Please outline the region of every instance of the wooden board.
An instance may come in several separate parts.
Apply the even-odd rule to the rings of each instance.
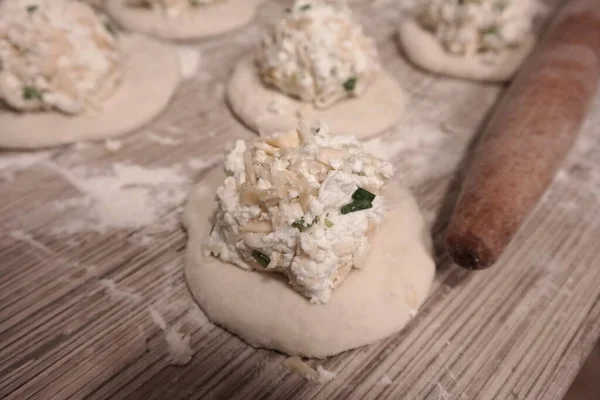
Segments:
[[[181,264],[187,237],[177,222],[185,189],[218,162],[229,141],[253,136],[230,114],[223,101],[223,88],[232,64],[256,46],[262,24],[280,14],[284,5],[270,2],[263,5],[256,23],[232,34],[191,46],[200,51],[201,61],[196,76],[181,86],[168,110],[149,127],[122,139],[120,151],[108,151],[103,143],[70,146],[34,153],[0,153],[0,381],[0,399],[147,399],[302,398],[345,399],[376,398],[411,399],[561,399],[600,334],[600,270],[599,266],[600,230],[600,147],[595,132],[600,123],[600,96],[580,139],[553,185],[498,265],[490,270],[474,273],[457,268],[438,250],[436,284],[424,308],[403,332],[373,345],[310,364],[338,372],[336,379],[325,385],[310,384],[281,365],[286,356],[271,351],[255,349],[207,321],[186,290]],[[471,142],[502,91],[503,87],[435,77],[410,66],[399,53],[394,30],[400,12],[393,2],[377,1],[353,6],[367,30],[377,41],[386,68],[397,78],[410,97],[407,113],[399,125],[369,145],[386,151],[398,169],[397,178],[412,188],[439,242],[458,188],[461,165]],[[105,172],[116,163],[129,163],[149,168],[180,166],[181,182],[151,195],[166,200],[148,225],[99,230],[93,212],[99,205],[88,202],[68,178],[71,174]],[[192,359],[186,366],[172,366],[165,336],[171,330],[191,335]],[[138,204],[138,199],[127,197],[113,199],[118,204]]]

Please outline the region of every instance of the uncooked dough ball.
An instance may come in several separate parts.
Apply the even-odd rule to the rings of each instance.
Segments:
[[[112,93],[123,72],[118,41],[114,35],[88,5],[80,2],[60,0],[4,0],[0,5],[0,100],[10,107],[20,111],[43,110],[52,109],[69,114],[81,113],[87,107],[96,105]]]
[[[271,85],[289,95],[314,104],[318,108],[324,108],[351,96],[361,96],[374,81],[380,71],[378,53],[372,40],[363,34],[362,27],[353,21],[351,12],[344,2],[331,2],[298,0],[282,19],[270,27],[263,38],[257,61],[261,78],[266,84]]]
[[[518,69],[535,44],[534,23],[535,17],[542,12],[543,8],[537,0],[426,0],[417,4],[412,16],[405,18],[400,24],[399,32],[401,41],[406,54],[414,63],[430,71],[456,77],[488,81],[504,81],[510,79]]]

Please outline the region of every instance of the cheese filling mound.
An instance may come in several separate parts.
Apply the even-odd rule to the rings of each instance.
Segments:
[[[160,12],[170,17],[176,17],[187,11],[195,9],[204,6],[210,5],[218,2],[222,2],[227,0],[128,0],[129,5],[138,7],[149,8],[154,11]]]
[[[343,281],[352,268],[363,268],[370,248],[370,239],[384,216],[385,203],[381,190],[393,173],[392,165],[365,152],[354,137],[328,135],[328,126],[322,125],[311,128],[301,123],[298,130],[248,143],[239,139],[224,163],[228,176],[217,192],[218,209],[215,223],[205,252],[244,269],[285,274],[294,289],[314,303],[327,303],[333,289]]]
[[[478,53],[496,54],[504,50],[520,45],[533,31],[533,21],[535,17],[542,9],[537,0],[424,0],[417,8],[418,19],[423,27],[433,32],[446,50],[450,53],[460,55],[472,55]]]
[[[317,108],[325,108],[343,99],[364,93],[377,76],[380,69],[378,54],[373,41],[363,34],[361,26],[353,21],[351,11],[344,2],[296,0],[293,6],[281,20],[269,28],[262,40],[262,47],[258,55],[257,62],[260,76],[264,83],[275,87],[288,95],[313,104]]]
[[[108,26],[97,16],[89,5],[78,1],[56,0],[1,0],[0,5],[0,100],[17,111],[55,110],[69,114],[79,113],[88,108],[98,108],[101,101],[107,98],[114,90],[122,74],[121,57],[117,38],[112,34]]]

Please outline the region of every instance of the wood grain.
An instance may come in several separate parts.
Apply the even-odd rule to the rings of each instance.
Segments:
[[[350,351],[317,363],[339,374],[329,385],[312,385],[282,366],[282,354],[253,348],[207,321],[188,293],[181,266],[186,240],[182,227],[172,223],[179,217],[180,204],[173,204],[152,226],[102,232],[57,233],[55,227],[73,215],[48,206],[54,201],[78,196],[78,191],[50,166],[69,170],[83,166],[105,169],[116,162],[129,162],[148,167],[182,165],[195,156],[207,161],[206,167],[197,171],[183,168],[190,180],[199,181],[232,139],[253,137],[225,108],[222,91],[231,65],[255,46],[260,26],[282,11],[284,5],[268,1],[253,26],[207,42],[189,45],[201,50],[201,63],[196,77],[182,85],[169,108],[152,125],[122,140],[122,150],[109,153],[102,143],[85,146],[68,146],[37,154],[47,158],[24,169],[0,172],[0,374],[0,398],[9,399],[251,399],[309,398],[322,399],[561,399],[600,335],[600,253],[600,175],[600,148],[595,132],[600,123],[600,96],[595,104],[581,136],[563,168],[494,270],[473,273],[456,267],[439,251],[435,287],[421,312],[404,331],[374,345]],[[411,187],[431,224],[435,238],[440,239],[456,195],[462,163],[475,136],[503,87],[434,77],[407,64],[398,51],[394,30],[400,12],[393,2],[377,1],[353,6],[368,32],[376,38],[384,63],[410,96],[407,113],[399,125],[378,140],[399,150],[392,155],[399,179]],[[190,363],[181,367],[170,365],[164,331],[151,319],[151,309],[162,315],[168,325],[190,335],[194,356]],[[114,296],[102,282],[109,279],[131,295]],[[178,143],[165,146],[148,139],[150,134],[173,138]],[[444,140],[428,141],[429,130]],[[1,161],[22,154],[1,153]],[[413,135],[423,135],[422,144]]]

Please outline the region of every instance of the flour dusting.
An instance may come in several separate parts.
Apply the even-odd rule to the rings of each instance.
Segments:
[[[380,379],[379,382],[383,385],[387,386],[393,383],[393,381],[386,375],[388,374],[384,374]]]
[[[191,170],[198,171],[206,169],[206,168],[214,165],[223,159],[223,155],[219,155],[207,158],[194,157],[187,160],[187,165]]]
[[[99,172],[91,172],[88,168],[78,167],[69,170],[50,163],[47,166],[62,176],[79,191],[80,195],[68,199],[51,202],[51,207],[56,211],[68,212],[66,219],[58,223],[53,229],[55,233],[73,233],[87,231],[105,232],[111,229],[135,229],[152,225],[161,230],[173,229],[178,223],[178,217],[173,215],[166,217],[166,213],[182,204],[187,194],[189,179],[181,170],[180,166],[148,168],[139,165],[115,163],[107,170]]]
[[[23,230],[19,229],[20,230],[14,230],[8,233],[9,236],[16,240],[19,240],[25,242],[47,254],[53,254],[55,253],[46,246],[40,242],[34,239],[32,235],[28,233]]]
[[[173,138],[171,137],[159,135],[151,133],[150,133],[146,135],[147,139],[161,145],[168,146],[173,146],[177,145],[181,143],[181,141]]]
[[[98,281],[100,285],[107,289],[108,294],[113,298],[117,300],[129,300],[137,303],[141,302],[142,298],[139,294],[135,293],[132,289],[124,287],[120,288],[113,280],[107,279],[102,279]]]
[[[406,121],[402,123],[401,134],[396,133],[392,136],[377,137],[363,143],[365,150],[378,157],[392,161],[397,161],[396,176],[404,183],[410,186],[418,184],[428,179],[435,178],[454,170],[457,164],[464,154],[466,143],[444,133],[440,125],[432,122],[422,121]]]
[[[14,180],[14,174],[40,164],[46,161],[50,158],[51,152],[16,153],[10,152],[0,152],[0,176],[9,181]]]
[[[180,68],[180,72],[183,78],[188,79],[195,75],[199,65],[200,61],[200,53],[198,49],[193,48],[186,46],[178,46],[177,51],[179,58]]]
[[[175,365],[184,365],[190,362],[192,358],[193,352],[190,346],[190,336],[182,333],[173,326],[165,335],[165,339],[169,349],[170,362]]]
[[[166,330],[167,326],[167,324],[162,315],[153,307],[148,307],[148,310],[153,321],[162,331]]]

